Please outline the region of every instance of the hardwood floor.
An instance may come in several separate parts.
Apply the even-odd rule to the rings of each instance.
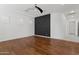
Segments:
[[[28,37],[17,39],[7,41],[1,42],[0,43],[0,54],[3,55],[75,55],[79,54],[79,43],[78,43],[67,41],[55,39],[46,38],[42,37],[35,36],[31,36],[29,37]]]

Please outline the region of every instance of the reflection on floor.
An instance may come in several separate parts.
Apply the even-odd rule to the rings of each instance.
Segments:
[[[29,36],[31,37],[27,37],[13,40],[5,41],[0,43],[0,54],[4,55],[3,54],[7,55],[5,54],[10,55],[67,55],[65,54],[69,55],[74,54],[79,54],[79,43],[78,43],[67,41],[55,39],[46,38],[42,37],[34,36]]]

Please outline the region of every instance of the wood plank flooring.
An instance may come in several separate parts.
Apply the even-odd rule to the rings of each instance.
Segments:
[[[78,55],[79,53],[79,43],[78,43],[67,41],[55,39],[46,38],[42,37],[35,36],[31,36],[29,37],[21,38],[7,41],[1,42],[0,43],[0,55]]]

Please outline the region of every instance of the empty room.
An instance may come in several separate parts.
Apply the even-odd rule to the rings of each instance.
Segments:
[[[0,4],[0,55],[79,55],[79,4]]]

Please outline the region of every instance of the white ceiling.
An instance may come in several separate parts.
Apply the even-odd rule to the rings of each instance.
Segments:
[[[32,10],[30,11],[25,11],[29,9],[29,8],[33,8],[34,6],[34,4],[0,4],[0,12],[5,12],[3,13],[10,12],[14,12],[15,14],[15,12],[19,14],[26,15],[34,17],[39,16],[42,14],[40,13],[37,11]],[[64,13],[68,13],[73,10],[77,12],[78,14],[79,12],[79,4],[40,4],[36,5],[38,6],[44,10],[44,13],[43,14],[52,13],[53,12]]]
[[[72,10],[79,10],[79,4],[49,4],[45,5],[41,4],[43,5],[37,5],[39,6],[43,9],[48,10],[53,10],[51,11],[62,13],[60,12],[64,13],[62,12],[68,12]]]

